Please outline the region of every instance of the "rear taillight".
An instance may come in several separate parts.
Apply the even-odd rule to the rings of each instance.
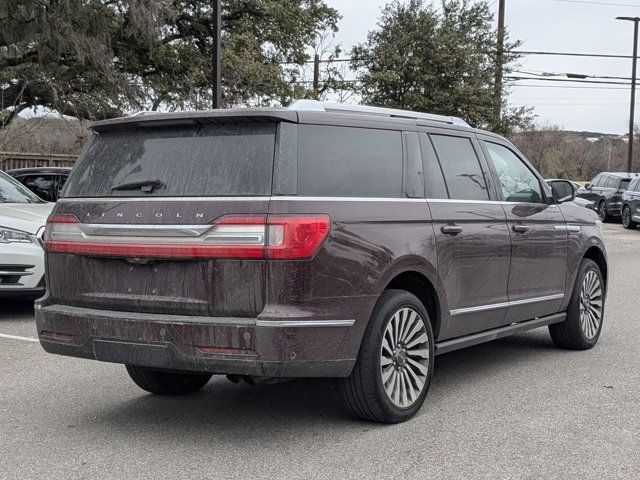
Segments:
[[[331,221],[327,215],[247,216],[224,216],[209,227],[205,225],[192,226],[180,225],[123,225],[81,224],[74,215],[51,215],[48,220],[44,238],[45,252],[96,256],[129,257],[178,258],[283,259],[307,259],[315,255],[328,235]]]

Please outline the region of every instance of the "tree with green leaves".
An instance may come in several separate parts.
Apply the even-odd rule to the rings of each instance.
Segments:
[[[142,109],[159,109],[209,108],[211,104],[213,25],[212,0],[0,0],[0,126],[7,125],[22,109],[42,107],[82,119],[109,118]],[[325,4],[324,0],[223,0],[223,43],[222,70],[225,106],[285,104],[295,96],[307,96],[310,89],[291,80],[296,65],[309,60],[308,52],[321,36],[337,30],[338,12]]]
[[[492,26],[493,18],[487,1],[459,0],[442,0],[439,9],[423,0],[393,1],[384,8],[376,29],[368,34],[367,41],[354,48],[352,67],[359,72],[360,88],[364,102],[381,106],[459,116],[474,126],[504,133],[529,124],[532,118],[528,108],[512,108],[503,103],[502,119],[499,125],[492,124],[492,111],[494,103],[494,84],[496,41],[497,35]],[[506,75],[511,72],[516,56],[506,53],[504,69]],[[519,44],[507,40],[504,47],[507,52]]]

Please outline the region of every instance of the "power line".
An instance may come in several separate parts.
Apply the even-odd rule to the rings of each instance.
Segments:
[[[630,55],[603,54],[593,53],[585,53],[563,52],[534,51],[522,51],[518,50],[516,51],[511,51],[510,53],[522,55],[534,55],[557,56],[566,56],[581,57],[604,58],[627,59],[634,58]]]
[[[626,4],[615,3],[605,2],[599,2],[583,0],[551,0],[551,1],[563,3],[586,4],[592,5],[607,6],[614,6],[627,7],[640,8],[640,5]]]

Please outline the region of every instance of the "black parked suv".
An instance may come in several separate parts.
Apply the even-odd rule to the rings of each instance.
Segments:
[[[37,168],[24,168],[7,171],[7,173],[13,177],[28,188],[42,199],[51,202],[56,202],[72,170],[70,167],[39,167]]]
[[[633,179],[622,196],[622,222],[624,227],[628,229],[636,228],[640,223],[640,176]]]
[[[93,124],[96,134],[82,154],[45,229],[47,295],[35,305],[39,340],[47,352],[125,364],[131,379],[145,391],[167,395],[187,394],[202,388],[215,373],[252,382],[269,377],[336,377],[348,405],[357,416],[377,422],[400,422],[417,413],[428,392],[436,355],[546,325],[554,342],[562,348],[591,349],[597,342],[602,328],[608,271],[601,223],[595,213],[573,203],[573,193],[557,197],[517,149],[501,136],[475,129],[451,117],[374,108],[301,101],[288,109],[254,109],[143,115]]]
[[[576,193],[580,197],[592,201],[597,207],[599,215],[602,221],[608,221],[614,218],[620,218],[622,210],[622,194],[627,188],[632,178],[636,177],[638,174],[634,173],[614,172],[603,172],[598,175]]]

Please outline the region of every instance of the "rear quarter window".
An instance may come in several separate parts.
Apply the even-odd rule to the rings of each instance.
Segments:
[[[402,192],[402,135],[400,131],[393,131],[346,127],[299,125],[298,171],[298,194],[304,196],[375,197],[400,197]]]
[[[272,177],[276,131],[276,123],[240,123],[232,124],[155,128],[135,128],[124,130],[106,131],[96,135],[79,159],[65,190],[65,197],[150,196],[263,196],[271,194]],[[139,189],[119,191],[111,190],[114,186],[149,179],[159,179],[164,185],[146,194]]]

